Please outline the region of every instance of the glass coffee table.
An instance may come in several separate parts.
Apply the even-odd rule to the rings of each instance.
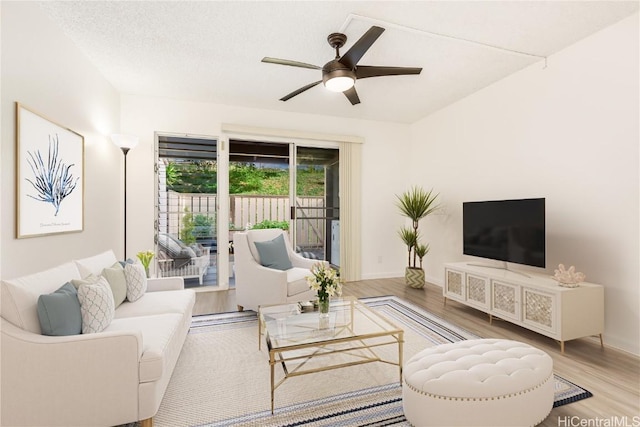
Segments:
[[[318,311],[302,312],[299,304],[293,303],[265,306],[261,306],[258,311],[258,346],[260,350],[263,335],[264,335],[269,353],[269,360],[271,379],[271,413],[274,411],[274,392],[287,378],[367,363],[381,362],[398,366],[400,383],[402,380],[403,340],[403,330],[387,319],[353,297],[331,299],[329,315],[322,316]],[[378,349],[384,346],[397,346],[397,360],[392,360],[379,356]],[[275,382],[275,368],[276,364],[281,364],[284,372],[284,377]]]

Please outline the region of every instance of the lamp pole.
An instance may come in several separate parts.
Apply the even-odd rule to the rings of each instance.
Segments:
[[[124,147],[120,147],[124,155],[124,219],[124,224],[123,222],[124,228],[124,260],[128,259],[127,258],[127,155],[131,147],[126,147],[122,146]]]
[[[121,149],[124,155],[124,252],[123,252],[125,261],[126,260],[127,254],[127,229],[126,225],[127,221],[127,155],[130,149],[134,148],[138,142],[138,138],[134,136],[121,134],[113,134],[111,137],[112,142]]]

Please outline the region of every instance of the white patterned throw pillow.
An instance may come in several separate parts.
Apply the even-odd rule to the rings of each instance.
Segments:
[[[128,301],[133,302],[141,298],[147,290],[147,282],[146,273],[144,268],[141,263],[128,264],[127,263],[124,268],[127,286],[126,296]]]
[[[78,289],[78,297],[80,305],[82,320],[82,333],[84,334],[100,332],[107,328],[113,319],[115,311],[115,307],[113,295],[107,280],[101,276],[93,283],[84,283]]]

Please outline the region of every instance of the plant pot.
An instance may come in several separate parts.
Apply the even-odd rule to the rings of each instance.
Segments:
[[[417,268],[407,267],[405,271],[405,280],[407,285],[413,288],[420,289],[424,287],[425,283],[425,274],[423,269]]]

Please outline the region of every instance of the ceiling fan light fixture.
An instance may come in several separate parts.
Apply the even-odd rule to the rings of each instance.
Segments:
[[[349,89],[354,86],[355,81],[352,77],[348,76],[338,76],[331,78],[324,82],[325,87],[329,90],[335,92],[343,92]]]
[[[355,87],[355,80],[374,77],[420,74],[422,68],[371,66],[358,66],[360,60],[385,30],[383,27],[373,26],[354,43],[345,54],[340,55],[340,50],[345,44],[347,37],[342,33],[333,33],[328,36],[327,40],[330,46],[335,49],[335,58],[326,63],[322,68],[322,80],[316,81],[306,85],[280,98],[281,101],[286,101],[316,86],[322,82],[326,89],[335,92],[342,92],[353,106],[361,103]],[[284,65],[301,68],[320,69],[318,66],[301,62],[277,58],[265,57],[262,62]]]
[[[343,92],[353,87],[356,79],[355,73],[336,60],[334,60],[325,65],[323,69],[323,83],[328,90],[335,92]]]

